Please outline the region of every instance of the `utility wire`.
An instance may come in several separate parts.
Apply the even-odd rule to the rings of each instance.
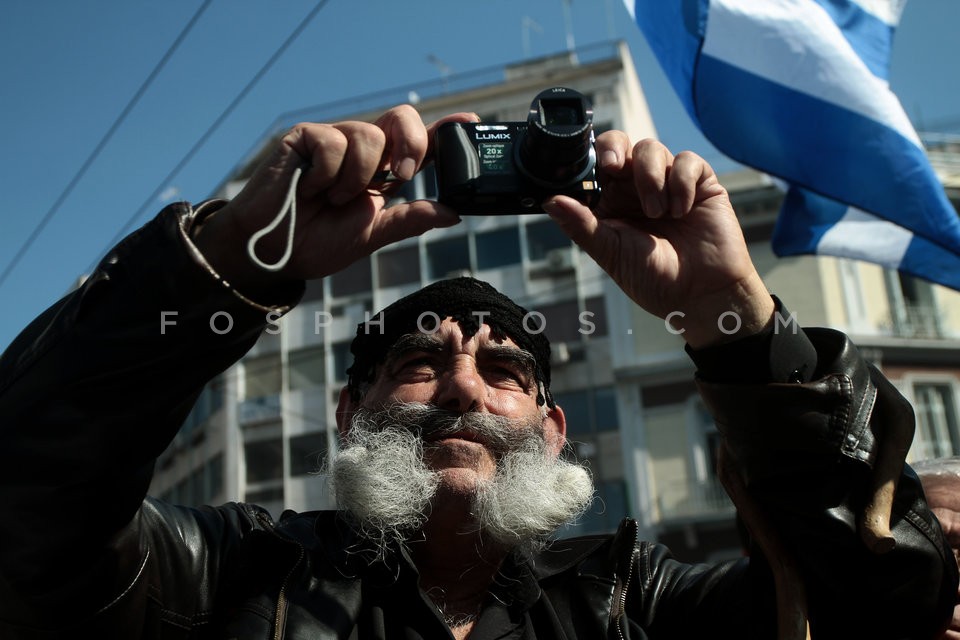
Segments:
[[[179,173],[248,94],[296,39],[320,10],[327,4],[330,0],[320,0],[309,13],[305,16],[294,30],[211,125],[151,194],[115,235],[100,254],[102,255],[124,237],[140,216],[152,205],[159,195],[172,180]],[[87,273],[92,272],[96,265],[95,261],[87,268]],[[100,259],[99,255],[96,260]]]
[[[48,224],[98,157],[110,140],[153,82],[209,6],[213,0],[206,0],[195,13],[142,84],[104,135],[86,160],[11,260],[0,275],[0,287],[2,285]]]

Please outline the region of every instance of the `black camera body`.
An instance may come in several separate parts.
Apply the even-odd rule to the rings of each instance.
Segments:
[[[526,122],[471,123],[450,122],[440,126],[435,133],[435,161],[439,201],[463,215],[543,213],[541,204],[553,195],[568,195],[591,207],[599,200],[600,186],[597,177],[591,105],[586,97],[571,89],[557,87],[540,92],[532,102]]]

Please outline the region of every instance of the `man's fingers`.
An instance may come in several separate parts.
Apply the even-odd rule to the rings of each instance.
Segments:
[[[669,195],[667,189],[668,174],[671,170],[674,158],[668,149],[656,140],[646,139],[637,143],[633,150],[633,162],[634,182],[645,216],[658,219],[669,212]]]
[[[575,199],[565,196],[555,196],[543,204],[544,209],[565,233],[569,237],[579,246],[590,254],[599,223],[596,217],[590,209]]]
[[[348,122],[335,125],[336,129],[343,133],[348,142],[339,174],[327,193],[329,200],[334,205],[344,204],[365,191],[381,165],[387,141],[384,131],[377,126],[358,122]]]
[[[598,135],[595,145],[599,167],[602,173],[611,176],[617,176],[623,172],[628,163],[631,145],[629,138],[623,131],[611,130]]]
[[[697,188],[709,167],[700,157],[691,152],[684,151],[676,155],[668,177],[668,188],[670,203],[670,215],[675,218],[681,218],[692,209],[697,195]]]
[[[391,171],[402,180],[410,180],[419,168],[427,152],[430,140],[419,113],[411,105],[402,105],[386,111],[375,123],[386,135],[387,153]]]
[[[371,236],[371,241],[374,245],[371,251],[407,238],[420,235],[431,229],[453,226],[461,221],[458,215],[450,208],[434,201],[418,200],[399,204],[382,211],[376,227]]]
[[[308,164],[310,168],[306,179],[301,181],[309,196],[313,196],[334,184],[340,171],[349,143],[347,136],[341,131],[330,125],[311,123],[302,123],[293,127],[283,138],[283,144],[293,152],[288,172],[291,176],[297,165]]]
[[[682,217],[689,213],[697,204],[713,197],[725,195],[725,189],[720,183],[713,168],[703,158],[692,152],[682,152],[676,156],[668,180],[668,186],[671,202],[671,215],[676,218]]]

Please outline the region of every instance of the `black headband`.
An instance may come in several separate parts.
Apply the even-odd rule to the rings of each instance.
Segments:
[[[538,392],[537,405],[555,406],[550,390],[550,345],[540,326],[529,332],[524,325],[529,312],[487,283],[466,276],[434,283],[389,305],[370,320],[358,325],[356,336],[350,347],[355,360],[347,370],[349,390],[354,401],[360,401],[362,384],[373,383],[376,365],[382,362],[391,346],[403,335],[420,331],[418,324],[427,329],[425,320],[433,313],[442,320],[448,317],[457,322],[465,336],[470,337],[479,331],[481,321],[489,326],[493,336],[499,339],[510,338],[521,348],[532,354],[535,360],[534,374],[537,382],[542,383],[542,394]]]

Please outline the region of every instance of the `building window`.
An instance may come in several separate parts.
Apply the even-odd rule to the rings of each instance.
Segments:
[[[290,470],[292,476],[305,475],[320,471],[324,465],[327,449],[327,435],[325,431],[307,433],[290,438],[289,445]]]
[[[571,246],[571,241],[551,219],[538,222],[526,225],[526,239],[529,259],[534,261],[546,259],[548,251]]]
[[[915,460],[933,458],[960,454],[960,432],[958,426],[957,410],[952,384],[945,383],[918,383],[913,385],[914,408],[916,412],[918,431],[914,446]]]
[[[313,279],[306,281],[304,294],[301,300],[302,303],[317,301],[322,301],[324,296],[324,279]]]
[[[283,478],[283,454],[282,441],[279,437],[274,439],[253,441],[244,443],[244,452],[246,468],[247,483],[252,484]]]
[[[222,378],[216,378],[207,385],[201,393],[187,417],[181,429],[183,433],[188,433],[204,423],[223,406],[224,400],[224,384]]]
[[[570,537],[598,533],[610,533],[616,531],[621,521],[627,514],[628,509],[626,484],[623,480],[595,481],[596,494],[594,500],[580,519],[574,523],[566,525],[558,532],[561,537]]]
[[[888,294],[891,308],[891,316],[890,321],[894,334],[901,337],[934,338],[940,337],[942,333],[932,284],[924,280],[893,270],[886,270],[885,274]]]
[[[719,479],[717,470],[720,449],[722,445],[722,437],[716,426],[714,419],[698,395],[691,399],[695,428],[700,434],[700,443],[696,444],[693,451],[693,483],[691,489],[691,501],[699,511],[707,513],[730,511],[731,503]]]
[[[597,431],[610,431],[619,429],[619,420],[615,390],[611,387],[602,387],[594,389],[594,423]]]
[[[246,493],[245,501],[261,506],[271,512],[277,512],[282,508],[284,497],[282,485],[278,485],[248,490]]]
[[[322,345],[291,351],[288,356],[288,385],[290,390],[298,390],[319,387],[325,383],[325,368],[324,349]]]
[[[281,390],[281,365],[280,352],[246,358],[243,362],[244,368],[245,391],[244,399],[262,398],[279,394]]]
[[[353,357],[350,351],[350,347],[352,340],[340,342],[332,345],[333,369],[333,376],[336,381],[343,381],[347,380],[346,369],[353,364]]]
[[[370,259],[366,258],[353,263],[344,269],[330,276],[331,294],[336,297],[352,296],[370,292],[372,288],[372,273]]]
[[[595,513],[588,513],[586,523],[587,530],[611,532],[616,530],[621,521],[627,515],[627,496],[626,485],[622,479],[596,482],[597,499],[601,507],[598,514],[596,508],[592,509]]]
[[[432,280],[443,279],[453,272],[465,270],[470,271],[469,245],[467,236],[463,235],[437,241],[426,244],[426,250],[428,278]]]
[[[203,471],[206,495],[204,497],[204,502],[209,502],[218,496],[223,491],[224,481],[224,462],[222,453],[218,453],[205,464]]]
[[[513,264],[519,264],[521,260],[519,228],[513,226],[485,232],[477,233],[475,239],[477,266],[479,270],[498,268]]]
[[[545,325],[545,334],[551,343],[572,342],[579,342],[581,338],[579,331],[584,326],[579,323],[579,307],[576,300],[572,300],[539,307],[535,311],[544,315]],[[535,323],[531,318],[530,326]]]
[[[619,422],[615,391],[612,387],[600,387],[596,388],[555,394],[555,400],[565,413],[567,426],[567,433],[572,436],[587,435],[598,432],[616,430],[619,426]]]
[[[608,327],[606,317],[606,309],[603,296],[595,296],[584,300],[584,310],[588,313],[584,317],[584,329],[590,337],[600,337],[608,335]],[[586,322],[590,323],[594,326],[590,327]]]
[[[420,265],[419,248],[416,244],[408,247],[377,253],[378,269],[378,281],[380,287],[387,287],[420,282]]]

